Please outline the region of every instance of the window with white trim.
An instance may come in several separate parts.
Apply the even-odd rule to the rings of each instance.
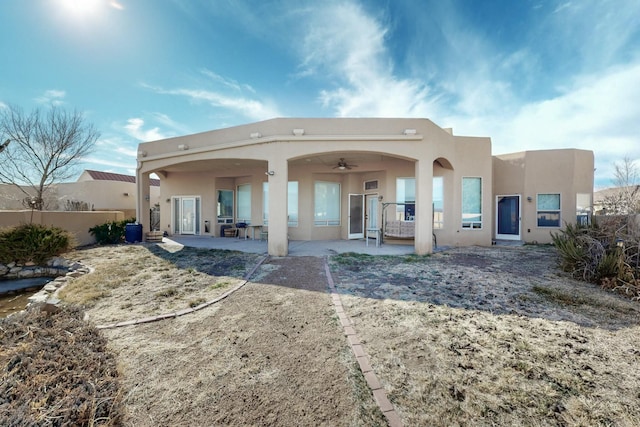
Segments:
[[[237,186],[237,211],[236,222],[243,222],[247,224],[251,224],[251,184],[242,184]]]
[[[217,209],[217,220],[218,224],[229,224],[233,223],[234,203],[234,190],[218,190]]]
[[[462,177],[462,229],[482,229],[482,177]]]
[[[288,184],[288,189],[287,204],[288,208],[287,212],[288,218],[288,227],[298,227],[298,181],[290,181]],[[264,181],[263,186],[263,224],[268,225],[269,218],[268,214],[269,192],[269,183]]]
[[[433,207],[433,229],[442,229],[444,224],[443,200],[444,196],[443,183],[443,176],[434,176],[433,179],[432,201]]]
[[[561,227],[561,198],[559,193],[546,193],[537,195],[537,227]]]
[[[314,184],[314,225],[319,226],[333,226],[340,225],[340,212],[341,190],[340,183],[317,181]]]

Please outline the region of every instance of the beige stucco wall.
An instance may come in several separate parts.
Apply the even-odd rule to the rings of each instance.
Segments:
[[[594,161],[593,151],[570,149],[551,150],[528,151],[495,156],[493,162],[493,191],[494,195],[492,203],[495,212],[495,197],[499,195],[521,195],[521,234],[523,242],[551,243],[550,233],[563,227],[565,223],[576,223],[576,197],[578,193],[593,195]],[[544,193],[559,193],[561,201],[561,227],[537,227],[537,195]],[[495,236],[496,223],[494,218],[493,228]]]
[[[155,173],[161,178],[161,227],[170,232],[171,210],[164,208],[172,196],[202,196],[201,230],[206,219],[215,223],[216,194],[218,189],[234,189],[238,184],[252,183],[252,223],[262,223],[262,182],[269,180],[269,254],[286,254],[287,237],[302,240],[347,238],[348,193],[364,193],[362,182],[377,178],[380,186],[376,192],[385,201],[396,201],[395,186],[397,177],[416,177],[416,253],[429,253],[432,248],[432,179],[434,172],[434,160],[443,159],[450,169],[443,171],[447,193],[445,197],[445,228],[437,231],[439,244],[454,245],[491,244],[491,208],[492,168],[490,139],[455,136],[426,119],[275,119],[248,125],[140,144],[138,159],[138,180],[142,194],[146,191],[149,174]],[[341,183],[341,203],[342,221],[340,226],[314,226],[313,221],[313,186],[315,181],[332,181]],[[483,177],[483,229],[462,231],[460,217],[462,179],[466,175]],[[375,153],[384,156],[384,161],[359,162],[358,167],[350,171],[336,171],[324,165],[311,162],[307,164],[303,159],[330,154],[346,157],[351,153]],[[286,181],[299,181],[299,227],[286,227]],[[220,163],[221,158],[239,166],[231,169]],[[138,208],[141,212],[149,208],[142,197]],[[293,129],[304,129],[304,135],[294,135]],[[264,175],[267,170],[275,171],[273,177]],[[213,226],[213,234],[219,233],[219,227]],[[416,132],[404,132],[411,128]]]
[[[113,181],[79,181],[81,182],[63,183],[52,185],[45,195],[46,203],[46,210],[65,210],[65,204],[67,200],[74,201],[86,202],[90,210],[120,210],[131,216],[135,216],[136,206],[136,185],[132,183]],[[26,195],[14,186],[2,184],[0,188],[0,210],[19,210],[24,208],[22,201]],[[160,187],[150,187],[150,205],[160,203]]]
[[[0,228],[3,228],[32,223],[58,227],[68,231],[73,235],[78,246],[86,245],[96,243],[95,239],[89,232],[89,228],[112,221],[121,221],[125,219],[124,213],[119,211],[100,211],[70,212],[56,211],[58,212],[47,211],[13,210],[0,211]]]

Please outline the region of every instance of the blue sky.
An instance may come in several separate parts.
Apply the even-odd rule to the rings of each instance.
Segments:
[[[611,186],[613,162],[629,157],[640,165],[640,0],[386,0],[301,1],[297,0],[1,0],[0,5],[0,109],[12,103],[28,110],[53,103],[81,111],[102,133],[95,153],[85,160],[85,168],[134,174],[137,143],[279,117],[426,117],[460,135],[491,136],[494,154],[536,149],[575,147],[596,152],[596,188]]]

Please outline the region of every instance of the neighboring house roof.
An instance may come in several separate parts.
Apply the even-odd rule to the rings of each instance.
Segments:
[[[122,174],[107,172],[91,170],[85,170],[79,180],[113,181],[136,183],[136,177]],[[150,179],[150,186],[160,186],[160,179]]]

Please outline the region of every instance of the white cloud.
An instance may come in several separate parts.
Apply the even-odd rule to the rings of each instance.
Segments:
[[[49,104],[58,106],[64,103],[63,99],[64,99],[67,93],[63,90],[52,89],[44,92],[44,94],[39,97],[35,99],[37,103]]]
[[[100,170],[104,170],[103,166],[117,168],[117,170],[121,170],[125,169],[130,170],[135,170],[135,168],[132,169],[132,162],[127,162],[127,163],[110,160],[106,160],[105,158],[91,157],[83,158],[83,164],[90,164],[100,166],[96,169]],[[135,175],[135,171],[133,174]]]
[[[140,118],[131,118],[127,120],[127,123],[124,127],[127,133],[138,140],[144,142],[157,140],[164,139],[168,137],[162,133],[158,127],[146,130],[143,129],[144,124],[144,120]]]
[[[256,92],[254,88],[247,84],[242,84],[233,79],[226,78],[218,74],[206,69],[202,69],[201,73],[211,79],[213,82],[218,83],[237,92],[248,91],[254,93]]]
[[[176,131],[181,134],[188,134],[193,133],[190,128],[183,124],[177,122],[170,117],[166,114],[158,112],[154,112],[156,113],[152,113],[153,119],[157,122],[164,126]]]
[[[262,101],[235,95],[231,96],[216,91],[203,89],[186,89],[182,88],[174,89],[166,89],[143,84],[143,87],[150,89],[157,93],[161,94],[181,96],[188,98],[191,102],[205,102],[213,107],[231,110],[232,112],[240,114],[252,120],[263,120],[281,116],[280,112],[276,106]]]
[[[319,98],[323,106],[332,109],[337,116],[383,116],[392,117],[403,116],[407,117],[426,116],[433,106],[428,97],[430,90],[422,81],[415,79],[403,79],[394,75],[393,68],[385,44],[387,29],[374,19],[366,14],[362,7],[354,3],[331,3],[326,8],[314,11],[308,16],[309,21],[304,23],[306,34],[299,49],[303,58],[300,68],[300,75],[311,76],[318,74],[326,74],[331,78],[337,79],[337,89],[325,89],[320,92]]]

